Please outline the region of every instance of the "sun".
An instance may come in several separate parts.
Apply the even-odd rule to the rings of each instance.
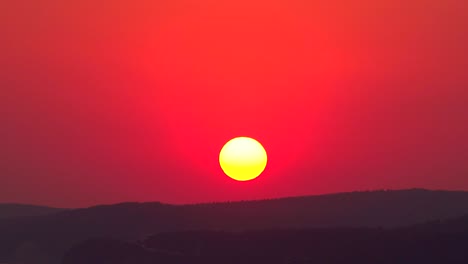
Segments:
[[[219,156],[219,162],[222,169],[226,175],[237,181],[248,181],[256,178],[265,170],[267,163],[267,154],[265,149],[260,142],[252,138],[246,137],[237,137],[227,142],[221,150]]]

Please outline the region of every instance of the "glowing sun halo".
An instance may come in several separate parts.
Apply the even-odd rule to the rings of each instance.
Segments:
[[[227,142],[222,149],[219,156],[220,165],[225,174],[234,179],[240,181],[246,181],[251,180],[259,176],[264,170],[267,164],[267,154],[264,148],[257,140],[247,137],[238,137]]]

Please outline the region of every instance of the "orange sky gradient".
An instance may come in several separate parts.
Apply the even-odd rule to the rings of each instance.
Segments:
[[[126,201],[159,201],[175,203],[188,203],[265,198],[359,190],[421,187],[437,189],[468,189],[468,3],[460,0],[363,1],[245,0],[236,1],[214,0],[59,1],[5,0],[0,6],[0,202],[17,202],[69,207]],[[236,182],[225,176],[218,165],[218,153],[226,141],[237,136],[250,136],[262,142],[268,152],[269,164],[263,175],[251,182]]]

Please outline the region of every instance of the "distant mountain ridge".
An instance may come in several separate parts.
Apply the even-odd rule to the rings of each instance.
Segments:
[[[57,258],[46,263],[57,263],[64,252],[74,244],[91,238],[104,237],[128,240],[135,240],[163,232],[175,232],[197,230],[230,231],[276,229],[289,229],[348,228],[395,228],[430,222],[457,218],[468,214],[468,192],[458,191],[432,191],[421,189],[409,190],[354,192],[312,196],[284,198],[268,200],[186,205],[172,205],[155,202],[151,203],[125,203],[62,211],[53,214],[15,219],[0,219],[0,262],[14,259],[14,251],[26,242],[46,247],[46,252],[55,252]]]
[[[59,212],[65,210],[65,209],[44,206],[28,205],[24,204],[6,203],[0,203],[0,219],[9,218],[22,217],[37,216],[46,215]]]

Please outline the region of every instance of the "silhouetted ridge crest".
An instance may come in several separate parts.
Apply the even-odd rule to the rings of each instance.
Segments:
[[[468,213],[468,192],[431,191],[420,189],[395,191],[366,191],[252,201],[198,204],[194,205],[170,205],[157,202],[147,203],[124,203],[71,210],[49,215],[12,221],[0,220],[0,258],[9,254],[5,248],[16,248],[26,241],[32,241],[37,245],[45,246],[49,252],[55,252],[59,256],[72,245],[91,238],[102,237],[126,240],[141,240],[149,235],[164,232],[177,232],[194,230],[229,231],[240,231],[266,229],[307,229],[330,228],[394,228],[460,217]]]

